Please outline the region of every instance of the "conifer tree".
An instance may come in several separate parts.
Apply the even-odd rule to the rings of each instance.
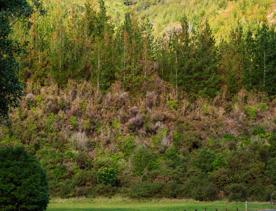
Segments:
[[[177,65],[179,70],[178,75],[179,79],[177,79],[177,83],[183,88],[188,91],[190,87],[190,81],[194,79],[190,78],[192,77],[192,65],[193,59],[194,47],[191,38],[191,34],[189,31],[189,24],[187,18],[188,17],[184,17],[181,22],[182,30],[177,39],[179,43],[178,42],[178,46],[176,50],[176,57]]]
[[[116,48],[120,55],[120,67],[118,71],[117,78],[122,81],[125,89],[130,89],[136,87],[140,85],[144,76],[143,72],[142,62],[143,58],[148,57],[144,55],[146,53],[148,56],[149,52],[144,48],[149,48],[150,45],[147,44],[148,40],[148,36],[147,35],[143,37],[143,33],[145,33],[134,16],[129,13],[125,15],[125,20],[123,25],[117,34],[116,41]]]
[[[165,44],[161,50],[161,55],[160,59],[162,64],[162,69],[166,73],[162,72],[162,77],[167,80],[171,81],[177,88],[180,87],[192,95],[203,95],[212,97],[216,95],[219,89],[218,58],[218,53],[215,45],[215,41],[208,23],[206,22],[197,32],[191,31],[190,32],[188,20],[184,17],[182,20],[182,30],[171,35],[167,44]]]
[[[266,92],[271,95],[276,95],[276,90],[275,86],[276,80],[275,74],[276,72],[276,61],[275,63],[276,53],[275,51],[276,47],[276,33],[273,28],[269,28],[267,24],[262,24],[255,33],[249,30],[246,35],[244,42],[244,47],[243,80],[244,86],[248,89],[253,89]]]
[[[242,77],[244,57],[243,30],[241,26],[239,26],[236,28],[231,32],[229,41],[222,41],[219,46],[220,64],[220,72],[223,82],[227,89],[227,93],[230,95],[233,95],[237,93],[242,87],[242,81],[246,79]]]
[[[215,45],[215,40],[213,36],[209,25],[207,20],[201,27],[196,36],[196,43],[195,56],[196,62],[193,66],[193,80],[189,81],[192,85],[192,91],[199,94],[207,96],[215,96],[219,90],[219,86],[220,80],[218,73],[218,55],[217,48]]]

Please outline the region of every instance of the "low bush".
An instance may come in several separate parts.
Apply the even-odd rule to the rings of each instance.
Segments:
[[[229,184],[231,185],[227,186],[228,197],[230,201],[245,201],[247,199],[247,195],[246,188],[244,184]]]
[[[109,167],[104,167],[100,169],[99,169],[97,173],[97,181],[98,183],[108,185],[115,186],[117,182],[117,170],[113,168]]]
[[[134,185],[133,185],[130,191],[130,196],[134,198],[148,198],[157,197],[158,193],[160,193],[160,192],[162,188],[162,184],[157,183],[145,182],[140,182],[142,183],[138,183]]]

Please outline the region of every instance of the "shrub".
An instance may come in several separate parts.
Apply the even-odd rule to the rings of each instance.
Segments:
[[[230,201],[245,201],[247,199],[247,195],[246,188],[243,184],[231,184],[229,185],[228,185],[226,189],[227,189],[228,195]]]
[[[97,175],[97,179],[98,183],[102,184],[115,186],[117,182],[117,170],[113,168],[109,167],[102,167],[102,168],[98,170]]]
[[[0,209],[3,210],[46,210],[47,205],[49,200],[47,179],[44,171],[41,167],[40,163],[32,156],[25,152],[23,148],[19,147],[2,147],[0,150]]]
[[[78,125],[78,120],[76,116],[71,116],[69,120],[70,124],[72,127],[72,129],[75,129],[73,130],[77,129]]]
[[[210,150],[201,149],[198,151],[197,152],[193,161],[194,166],[195,166],[200,169],[204,172],[209,172],[213,170],[214,168],[213,164],[217,165],[219,164],[213,162],[218,162],[220,161],[216,160],[216,156],[214,152]]]
[[[158,169],[159,165],[156,156],[151,150],[144,147],[139,147],[134,153],[131,161],[133,173],[137,176],[141,176],[143,175],[145,171],[151,171],[155,169]]]
[[[257,108],[254,106],[246,106],[245,108],[245,112],[248,117],[252,119],[256,119],[257,115]]]
[[[190,192],[190,196],[194,199],[201,201],[205,201],[216,200],[218,196],[218,190],[216,186],[208,179],[207,175],[203,174],[199,172],[194,172],[194,175],[191,175],[190,177],[186,183],[186,187],[184,188],[188,191],[186,192]]]
[[[179,184],[179,183],[175,181],[171,181],[171,182],[166,183],[162,189],[162,196],[170,198],[174,198],[181,197],[181,198],[185,197],[185,190],[183,184]]]
[[[177,110],[178,104],[176,100],[168,100],[166,104],[167,104],[168,108],[172,110]]]
[[[121,137],[119,140],[119,146],[120,150],[124,153],[125,156],[130,156],[133,151],[135,147],[135,138],[132,136],[124,136],[126,137]]]

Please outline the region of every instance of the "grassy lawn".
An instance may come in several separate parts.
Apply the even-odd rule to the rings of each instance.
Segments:
[[[241,211],[245,211],[245,203],[236,203],[223,201],[213,202],[198,202],[190,200],[169,200],[165,199],[159,200],[150,200],[142,201],[134,200],[119,198],[105,199],[107,198],[100,198],[98,199],[65,199],[67,200],[56,199],[52,200],[49,206],[48,211],[72,211],[76,210],[81,211],[81,210],[86,211],[127,211],[125,210],[135,211],[195,211],[196,208],[199,211],[217,211],[233,211],[237,211],[237,207]],[[270,209],[271,205],[268,203],[261,203],[256,202],[248,204],[248,211],[251,211],[263,209]],[[273,207],[276,208],[276,206]]]

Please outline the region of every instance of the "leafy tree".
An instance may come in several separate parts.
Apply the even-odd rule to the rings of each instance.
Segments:
[[[19,45],[15,42],[9,38],[11,30],[12,22],[14,22],[16,18],[26,17],[30,16],[34,8],[29,5],[27,0],[14,0],[8,1],[4,0],[0,0],[0,116],[7,116],[9,109],[17,104],[20,97],[22,93],[22,86],[18,79],[18,65],[15,59],[15,55],[19,53],[20,49]],[[38,0],[34,0],[32,5],[38,8],[40,5]]]
[[[0,3],[0,116],[7,115],[10,107],[16,105],[21,94],[22,88],[20,82],[18,81],[17,74],[18,67],[14,57],[14,55],[18,50],[17,46],[8,37],[11,31],[11,27],[9,17],[13,15],[17,15],[21,16],[22,11],[29,8],[29,7],[26,1],[9,1],[1,0]]]
[[[1,210],[46,210],[49,199],[48,192],[47,178],[45,173],[41,167],[39,162],[32,156],[25,152],[23,148],[17,147],[14,148],[10,147],[2,147],[0,150],[0,206]]]

